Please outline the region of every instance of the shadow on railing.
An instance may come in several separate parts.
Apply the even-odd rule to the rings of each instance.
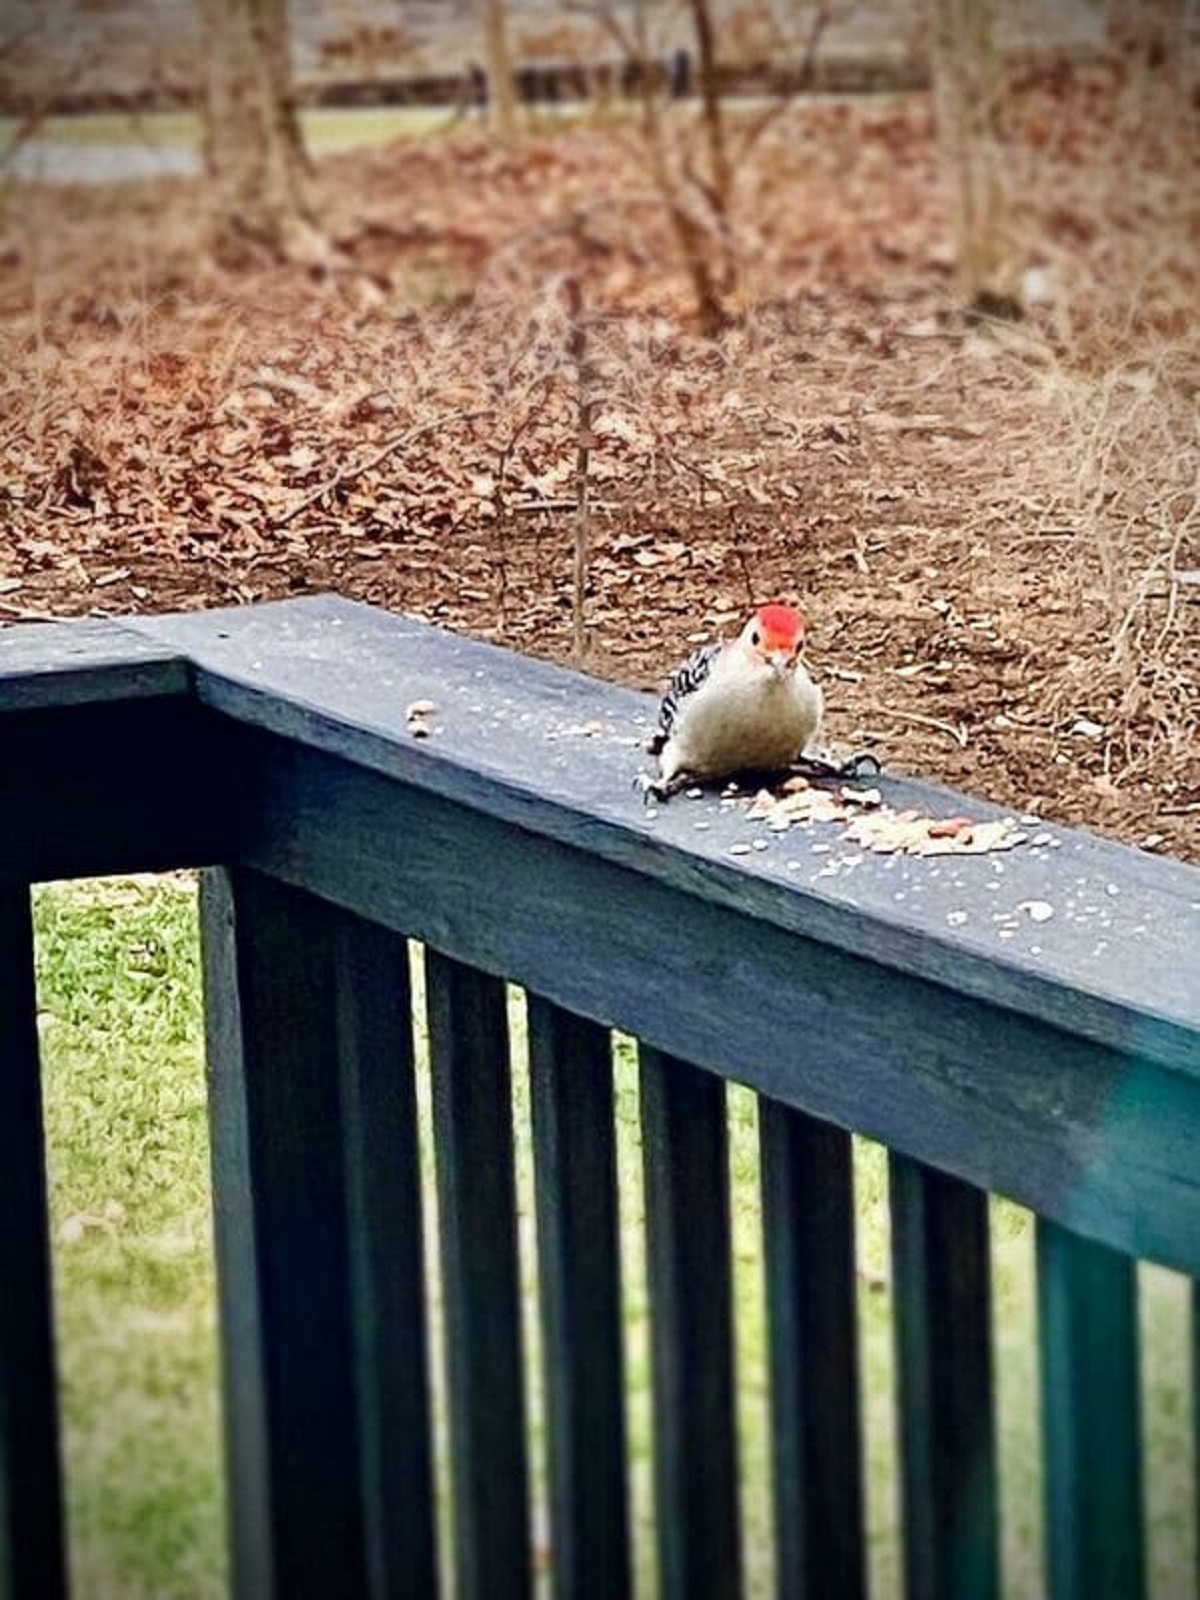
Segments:
[[[0,632],[0,1594],[48,1600],[65,1592],[29,885],[43,878],[204,866],[202,912],[234,1588],[242,1600],[527,1595],[533,1588],[505,981],[527,990],[553,1585],[560,1596],[619,1596],[632,1590],[610,1029],[638,1037],[650,1306],[659,1588],[673,1600],[742,1592],[725,1079],[758,1093],[778,1595],[853,1600],[866,1586],[850,1136],[859,1132],[888,1145],[906,1593],[966,1600],[1000,1593],[987,1194],[997,1191],[1036,1211],[1048,1588],[1054,1598],[1133,1600],[1145,1590],[1135,1259],[1200,1274],[1200,872],[1043,825],[1005,859],[873,857],[793,834],[731,856],[746,821],[712,798],[645,812],[630,787],[649,710],[645,698],[365,607],[317,600],[112,625],[87,622]],[[454,1576],[439,1571],[407,940],[423,942],[449,1401]],[[984,815],[992,809],[899,780],[883,780],[890,800]],[[435,703],[432,737],[414,739],[404,713],[416,699]]]

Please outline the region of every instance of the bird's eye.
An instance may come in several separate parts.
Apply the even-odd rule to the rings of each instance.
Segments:
[[[760,632],[756,629],[751,632],[750,641],[753,646],[757,646],[760,642]]]

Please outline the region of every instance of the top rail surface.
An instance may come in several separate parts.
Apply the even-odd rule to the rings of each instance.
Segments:
[[[365,605],[323,597],[132,622],[137,634],[192,661],[200,698],[229,717],[354,762],[613,860],[796,932],[1062,1028],[1079,1036],[1200,1077],[1200,870],[1080,832],[1030,819],[1028,843],[1001,856],[917,858],[865,856],[830,827],[768,838],[768,849],[731,858],[730,844],[753,837],[740,813],[720,810],[715,794],[674,800],[649,816],[632,787],[647,758],[639,747],[654,721],[650,697]],[[889,803],[981,818],[1004,816],[1003,809],[932,785],[886,776],[877,783]],[[406,708],[421,698],[436,703],[435,736],[418,742],[407,730]],[[1051,906],[1050,920],[1036,923],[1016,910],[1034,900]]]
[[[0,629],[0,713],[18,710],[47,709],[179,694],[189,691],[189,664],[176,650],[128,627],[102,620],[82,619],[73,622],[28,624]]]

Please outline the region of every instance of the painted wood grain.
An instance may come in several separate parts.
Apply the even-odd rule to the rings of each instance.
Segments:
[[[62,623],[17,625],[0,628],[0,713],[185,694],[190,684],[190,666],[178,651],[128,627],[110,621],[84,618]]]
[[[410,1044],[401,941],[261,875],[239,870],[206,874],[202,908],[216,1228],[234,1589],[239,1600],[422,1597],[436,1593]]]
[[[629,1530],[612,1048],[609,1032],[534,995],[527,996],[529,1061],[538,1240],[538,1262],[548,1440],[553,1588],[560,1600],[620,1600],[632,1592]]]
[[[439,1591],[427,1338],[427,1316],[412,1017],[407,941],[390,931],[348,914],[331,911],[340,1103],[343,1131],[352,1334],[362,1468],[368,1586],[364,1600],[436,1600]]]
[[[740,1528],[734,1399],[731,1236],[725,1092],[722,1080],[643,1044],[640,1050],[640,1092],[651,1329],[656,1518],[662,1600],[737,1600],[741,1593]]]
[[[778,1600],[860,1600],[866,1591],[851,1139],[844,1131],[763,1097],[758,1106],[769,1345],[773,1492]]]
[[[1135,1263],[1041,1218],[1037,1224],[1038,1328],[1040,1350],[1049,1600],[1141,1600],[1146,1588]]]
[[[991,1345],[991,1298],[987,1195],[908,1158],[893,1154],[889,1163],[896,1353],[898,1430],[901,1446],[902,1532],[906,1600],[996,1600],[999,1591],[997,1473]]]
[[[450,1409],[452,1511],[457,1600],[522,1600],[532,1589],[516,1215],[508,1028],[504,983],[429,948],[425,965]]]

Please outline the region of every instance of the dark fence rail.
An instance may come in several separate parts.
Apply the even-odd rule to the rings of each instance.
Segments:
[[[929,61],[903,48],[859,49],[819,51],[812,59],[754,60],[718,63],[716,83],[726,97],[903,94],[930,87]],[[557,105],[638,97],[647,90],[676,99],[693,99],[699,94],[696,60],[687,50],[677,49],[643,62],[635,58],[543,59],[522,61],[513,70],[517,100],[530,105]],[[353,75],[328,70],[299,75],[294,90],[295,103],[303,109],[414,108],[466,109],[487,104],[486,76],[480,65],[464,63],[463,70],[415,73],[385,67]],[[131,116],[200,109],[203,93],[196,84],[178,79],[125,87],[66,87],[49,96],[43,91],[23,91],[19,85],[0,84],[0,115],[39,119],[48,116],[119,114]],[[1003,52],[1010,71],[1026,78],[1115,63],[1113,52],[1082,40],[1046,40],[1036,46],[1012,46]]]
[[[505,983],[527,990],[554,1588],[560,1596],[621,1596],[632,1589],[610,1029],[638,1037],[650,1303],[659,1586],[673,1600],[741,1593],[725,1079],[758,1092],[779,1595],[852,1598],[866,1592],[850,1133],[888,1145],[907,1595],[986,1600],[1000,1591],[987,1195],[997,1191],[1036,1211],[1049,1583],[1052,1600],[1135,1600],[1144,1590],[1136,1258],[1200,1275],[1200,872],[1050,826],[1005,858],[852,859],[791,835],[747,856],[729,854],[747,824],[712,801],[681,801],[648,815],[630,787],[649,710],[645,698],[362,606],[318,600],[129,623],[22,627],[0,635],[0,1594],[49,1600],[65,1591],[29,887],[35,880],[107,872],[205,866],[202,914],[234,1584],[239,1597],[524,1596],[533,1586]],[[450,1420],[454,1580],[439,1572],[408,940],[423,942]],[[987,816],[995,809],[900,780],[883,780],[889,800]],[[404,712],[418,698],[437,704],[433,737],[414,739]],[[1034,900],[1053,908],[1049,921],[1014,924],[1008,910]]]

